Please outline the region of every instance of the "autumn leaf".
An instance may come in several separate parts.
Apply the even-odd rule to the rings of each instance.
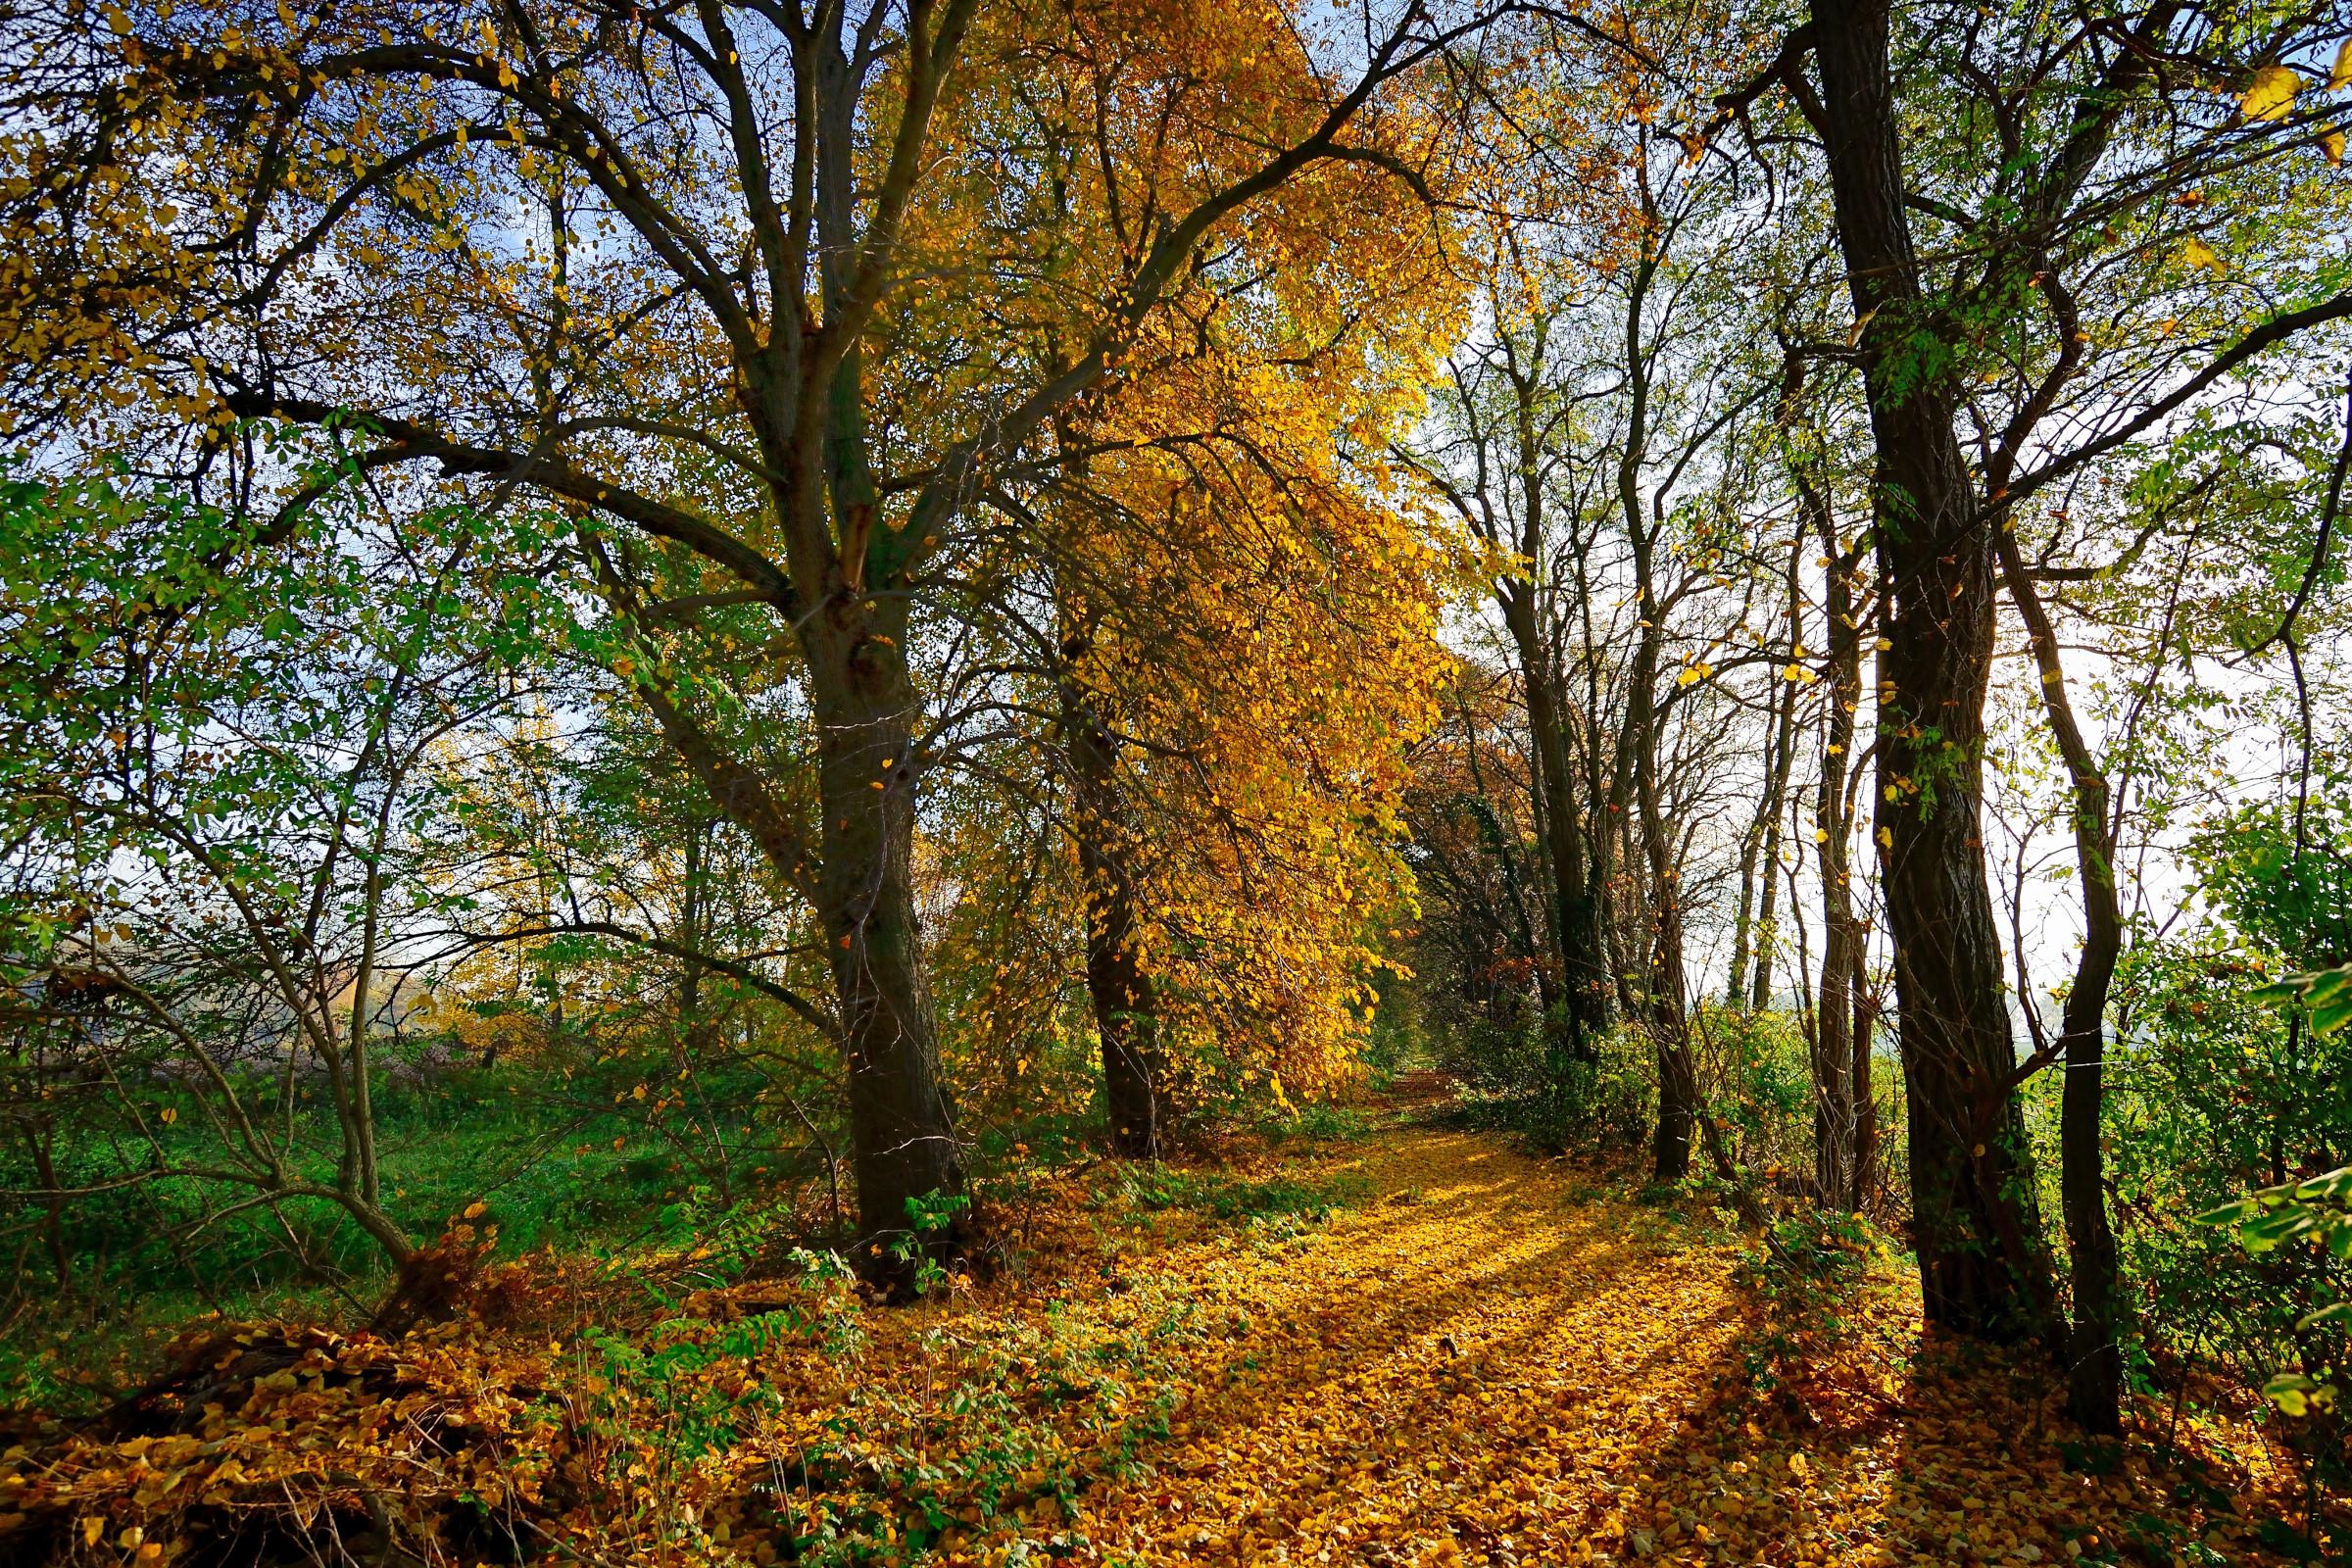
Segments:
[[[2207,270],[2217,278],[2227,274],[2227,263],[2201,238],[2191,236],[2183,242],[2180,252],[2181,260],[2187,267]]]
[[[2274,65],[2257,70],[2251,84],[2239,100],[2240,113],[2250,122],[2270,122],[2283,119],[2288,113],[2302,85],[2302,78],[2290,68]]]

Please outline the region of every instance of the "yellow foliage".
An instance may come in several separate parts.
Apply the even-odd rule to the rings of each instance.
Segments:
[[[2240,99],[2240,111],[2248,121],[2268,122],[2282,119],[2289,113],[2302,85],[2302,78],[2290,68],[2274,65],[2257,70],[2250,85]]]

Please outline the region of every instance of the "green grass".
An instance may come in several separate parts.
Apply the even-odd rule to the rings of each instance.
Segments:
[[[214,1218],[241,1190],[175,1176],[119,1185],[148,1161],[124,1123],[91,1120],[54,1150],[61,1186],[101,1189],[67,1211],[70,1288],[58,1294],[45,1244],[29,1250],[19,1300],[0,1303],[0,1407],[80,1408],[154,1367],[156,1348],[188,1322],[219,1311],[233,1317],[304,1316],[350,1320],[380,1298],[392,1275],[382,1251],[330,1200],[302,1199]],[[769,1144],[794,1135],[762,1124],[754,1082],[701,1085],[704,1105],[723,1107],[714,1144],[708,1122],[653,1121],[633,1094],[635,1073],[618,1065],[603,1081],[516,1071],[449,1073],[422,1085],[383,1082],[376,1095],[383,1205],[414,1241],[430,1242],[474,1202],[486,1204],[477,1226],[497,1226],[499,1250],[510,1254],[550,1244],[609,1254],[700,1233],[721,1181],[735,1198],[771,1192],[782,1171]],[[195,1096],[173,1085],[142,1087],[138,1096],[172,1161],[220,1163],[220,1152]],[[323,1104],[306,1100],[292,1108],[314,1131],[297,1155],[304,1174],[325,1181],[335,1168],[330,1116]],[[20,1144],[0,1152],[0,1191],[37,1187]],[[251,1103],[273,1114],[283,1111],[261,1097],[274,1086],[259,1086]],[[734,1164],[720,1171],[722,1146]]]

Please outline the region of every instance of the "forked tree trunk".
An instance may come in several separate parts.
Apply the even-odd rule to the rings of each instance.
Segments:
[[[1816,1184],[1823,1203],[1848,1210],[1860,1205],[1865,1178],[1863,1146],[1870,1097],[1867,1036],[1856,1029],[1862,939],[1851,891],[1850,840],[1854,821],[1851,753],[1861,690],[1860,628],[1851,579],[1858,563],[1839,548],[1826,499],[1800,472],[1795,476],[1800,499],[1830,562],[1826,579],[1825,649],[1831,673],[1816,808],[1817,848],[1824,902],[1824,938],[1814,1034]]]
[[[1751,932],[1755,902],[1757,862],[1762,839],[1762,817],[1760,808],[1741,841],[1738,902],[1734,924],[1733,947],[1725,995],[1727,1006],[1736,1009],[1747,1006]]]
[[[1775,934],[1779,862],[1779,826],[1792,758],[1794,684],[1784,682],[1768,727],[1766,774],[1755,813],[1742,844],[1740,898],[1727,992],[1728,1006],[1762,1010],[1770,1005],[1773,943]],[[1760,898],[1757,878],[1762,877]]]
[[[1852,1152],[1852,1187],[1856,1207],[1867,1201],[1876,1179],[1879,1133],[1873,1077],[1873,1044],[1876,1022],[1875,1004],[1867,989],[1861,933],[1858,928],[1852,972],[1851,1008],[1851,1080],[1854,1091],[1854,1137]]]
[[[1099,890],[1089,896],[1086,975],[1102,1047],[1106,1117],[1113,1152],[1125,1159],[1159,1160],[1166,1117],[1153,990],[1134,951],[1133,896],[1098,858],[1082,857],[1095,862],[1087,874]]]
[[[1651,917],[1645,1020],[1654,1040],[1659,1083],[1659,1110],[1653,1137],[1653,1177],[1660,1182],[1677,1182],[1688,1176],[1699,1109],[1696,1068],[1690,1048],[1685,1003],[1684,930],[1679,888],[1679,858],[1664,818],[1656,773],[1657,727],[1650,683],[1654,677],[1654,660],[1638,657],[1629,736],[1637,739],[1637,802],[1641,838],[1651,890]]]
[[[1653,1175],[1660,1182],[1677,1182],[1688,1176],[1699,1106],[1696,1068],[1691,1053],[1686,1011],[1685,937],[1679,886],[1680,858],[1664,816],[1657,774],[1658,726],[1654,694],[1657,631],[1646,629],[1636,651],[1625,740],[1634,750],[1634,794],[1639,837],[1648,877],[1651,918],[1643,1018],[1654,1040],[1659,1083],[1659,1111],[1653,1137]],[[1646,544],[1637,539],[1635,549],[1645,621],[1657,618],[1649,584]]]
[[[1640,486],[1647,451],[1651,362],[1643,341],[1644,310],[1660,257],[1645,253],[1635,273],[1626,301],[1623,369],[1628,399],[1624,444],[1616,466],[1616,495],[1633,564],[1640,630],[1630,663],[1627,704],[1610,802],[1611,815],[1622,823],[1628,804],[1633,808],[1631,831],[1645,863],[1650,906],[1642,1016],[1654,1041],[1659,1100],[1652,1147],[1654,1179],[1664,1183],[1687,1178],[1699,1113],[1697,1075],[1687,1027],[1680,857],[1665,822],[1658,772],[1659,731],[1657,681],[1664,629],[1654,571],[1655,533]]]
[[[1745,1004],[1759,1012],[1771,1006],[1777,941],[1777,904],[1780,888],[1783,818],[1794,755],[1796,681],[1784,677],[1775,718],[1766,788],[1758,818],[1762,839],[1762,888],[1753,945],[1753,981]],[[1792,645],[1802,646],[1802,599],[1798,565],[1803,546],[1801,533],[1792,543],[1788,569],[1789,620]]]
[[[2000,948],[1981,840],[1983,706],[1993,647],[1993,549],[1973,514],[1970,477],[1954,432],[1955,398],[1947,376],[1928,368],[1916,340],[1931,329],[1909,228],[1889,60],[1887,0],[1813,0],[1811,15],[1836,223],[1854,307],[1876,450],[1874,529],[1891,603],[1884,603],[1878,816],[1900,1009],[1899,1030],[1908,1096],[1915,1241],[1929,1321],[1996,1338],[2021,1338],[2046,1328],[2048,1295],[2001,981]]]
[[[1504,617],[1520,656],[1535,753],[1535,779],[1550,885],[1549,929],[1554,941],[1572,1052],[1579,1059],[1592,1060],[1609,1023],[1609,998],[1600,925],[1592,891],[1574,773],[1570,761],[1565,704],[1557,688],[1549,652],[1538,624],[1532,588],[1520,586],[1503,595]]]

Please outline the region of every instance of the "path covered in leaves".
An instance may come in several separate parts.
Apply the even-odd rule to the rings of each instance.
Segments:
[[[2143,1408],[2128,1445],[2090,1465],[2058,1419],[2046,1364],[1921,1339],[1907,1276],[1886,1257],[1854,1255],[1847,1292],[1800,1298],[1743,1262],[1740,1239],[1686,1198],[1681,1215],[1612,1196],[1607,1180],[1474,1133],[1406,1126],[1197,1170],[1090,1165],[999,1177],[988,1200],[1003,1266],[909,1308],[878,1307],[791,1264],[688,1294],[708,1251],[610,1266],[544,1256],[484,1269],[458,1314],[391,1336],[315,1324],[199,1324],[178,1353],[179,1374],[99,1423],[19,1418],[0,1450],[0,1560],[37,1564],[353,1561],[429,1568],[493,1560],[762,1568],[778,1564],[1613,1564],[2267,1563],[2264,1529],[2297,1510],[2290,1476],[2252,1427]]]
[[[1533,1563],[1619,1561],[1844,1563],[2257,1560],[2255,1502],[2284,1481],[2260,1457],[2185,1501],[2133,1451],[2102,1478],[2066,1469],[2054,1407],[2033,1398],[2038,1364],[2004,1365],[1963,1346],[1924,1354],[1899,1274],[1889,1265],[1857,1310],[1830,1323],[1778,1324],[1764,1298],[1740,1285],[1733,1251],[1651,1210],[1605,1199],[1569,1171],[1471,1134],[1407,1130],[1384,1135],[1350,1162],[1370,1183],[1364,1201],[1288,1246],[1253,1249],[1225,1237],[1170,1250],[1140,1267],[1194,1276],[1196,1288],[1250,1324],[1191,1365],[1171,1439],[1138,1478],[1087,1495],[1077,1525],[1095,1560],[1163,1563]]]

